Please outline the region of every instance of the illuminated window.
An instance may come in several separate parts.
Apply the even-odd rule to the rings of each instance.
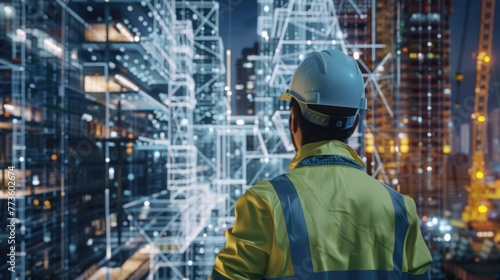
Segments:
[[[85,29],[85,40],[91,42],[105,42],[106,38],[106,29],[105,24],[89,24],[90,28]]]
[[[90,93],[104,93],[106,90],[106,84],[105,77],[103,76],[92,76],[88,75],[84,77],[84,91]],[[121,92],[121,86],[115,82],[111,78],[108,83],[109,87],[109,91],[112,92]]]
[[[110,42],[131,42],[138,41],[132,33],[123,23],[119,23],[109,25],[108,33],[108,37]],[[90,24],[90,28],[85,30],[85,37],[86,41],[91,42],[106,42],[106,24]]]

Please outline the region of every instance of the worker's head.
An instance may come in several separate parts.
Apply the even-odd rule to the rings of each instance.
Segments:
[[[290,108],[290,130],[296,150],[306,144],[326,140],[338,140],[346,142],[349,137],[353,134],[359,121],[359,111],[367,109],[367,103],[364,94],[364,81],[360,70],[355,60],[338,50],[326,50],[309,54],[296,69],[287,92],[281,95],[279,99],[291,101]]]

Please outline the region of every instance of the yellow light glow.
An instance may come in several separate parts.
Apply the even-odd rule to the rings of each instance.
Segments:
[[[374,149],[374,138],[373,134],[369,133],[367,134],[366,135],[366,153],[373,153]]]
[[[486,117],[482,115],[481,115],[479,116],[478,116],[477,120],[482,123],[483,122],[487,121],[486,120]]]
[[[452,150],[452,147],[449,145],[444,145],[443,148],[443,153],[446,154],[450,154]]]
[[[482,179],[484,176],[484,172],[481,171],[477,171],[475,175],[477,179]]]
[[[491,57],[487,55],[483,58],[483,60],[484,62],[489,63],[491,61]]]
[[[34,199],[33,202],[34,205],[37,206],[39,205],[39,200],[38,199]]]
[[[409,151],[409,138],[407,137],[404,137],[400,138],[400,149],[401,153],[408,153]]]
[[[487,212],[488,211],[488,207],[484,205],[480,205],[478,208],[478,212],[480,213],[484,213],[483,214]]]
[[[373,153],[373,145],[367,145],[366,148],[366,153],[371,153],[369,154]]]
[[[408,153],[409,151],[409,146],[407,145],[401,145],[400,148],[401,153]]]

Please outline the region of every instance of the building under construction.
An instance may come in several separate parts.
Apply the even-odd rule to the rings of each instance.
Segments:
[[[5,279],[205,279],[210,275],[216,255],[225,244],[224,231],[234,223],[234,203],[247,189],[260,180],[272,178],[286,171],[294,150],[288,131],[288,104],[276,98],[287,89],[296,66],[313,50],[336,48],[356,59],[364,76],[369,109],[350,143],[364,159],[368,172],[382,182],[415,199],[421,215],[442,216],[450,209],[441,199],[450,191],[462,190],[461,179],[453,189],[445,187],[452,177],[446,159],[451,152],[451,91],[449,69],[451,1],[376,0],[334,1],[310,0],[257,0],[256,31],[260,39],[255,47],[247,50],[237,66],[238,88],[231,89],[230,50],[225,49],[219,30],[219,15],[222,3],[211,0],[112,0],[98,1],[76,0],[0,0],[0,157],[2,189],[0,193],[0,249],[7,252],[10,232],[6,220],[16,217],[16,273],[8,272],[9,264],[5,254],[0,255],[0,274]],[[7,185],[15,177],[15,212],[8,212],[10,192]]]

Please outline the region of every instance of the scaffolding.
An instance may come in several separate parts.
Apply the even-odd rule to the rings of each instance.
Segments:
[[[365,148],[365,128],[379,137],[393,139],[390,130],[392,126],[392,118],[384,128],[384,133],[380,133],[375,116],[394,115],[389,101],[391,97],[386,95],[392,91],[392,76],[393,66],[392,39],[390,35],[383,36],[381,25],[392,27],[392,14],[388,12],[378,22],[376,15],[381,11],[389,11],[387,1],[293,1],[258,0],[258,23],[257,32],[260,36],[260,55],[256,59],[257,88],[255,101],[256,113],[264,119],[264,129],[273,125],[274,137],[279,137],[285,150],[289,152],[293,150],[287,129],[288,107],[286,103],[277,100],[278,96],[286,90],[296,67],[310,51],[332,48],[338,49],[355,58],[362,69],[373,118],[365,119],[351,139],[349,144],[359,150],[374,176],[389,184],[391,179],[385,174],[384,161],[377,151],[378,146],[371,143],[368,162]],[[273,115],[272,119],[265,117]]]

